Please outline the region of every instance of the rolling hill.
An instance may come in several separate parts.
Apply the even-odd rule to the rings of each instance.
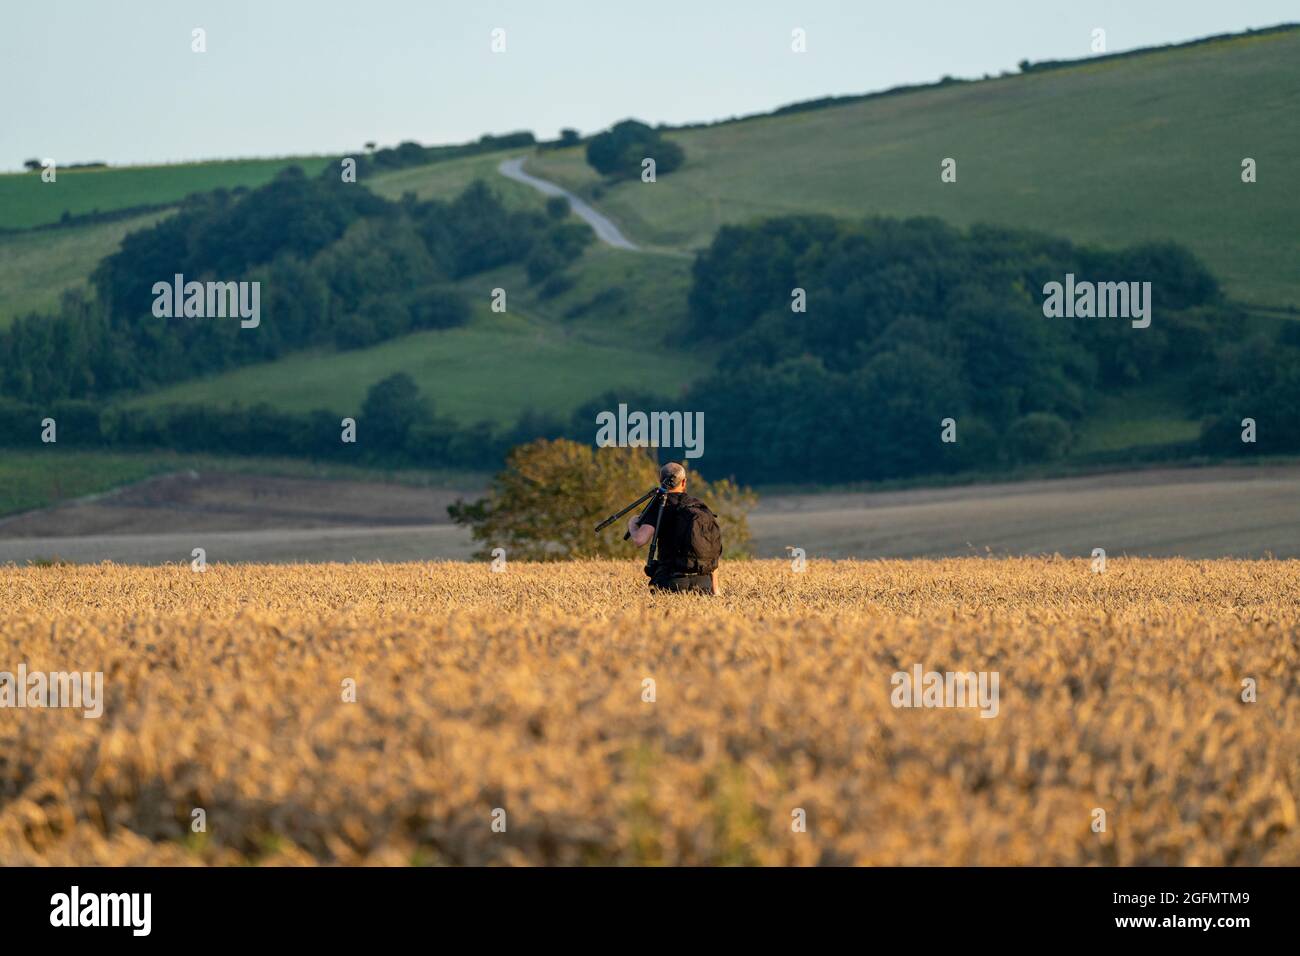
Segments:
[[[685,322],[693,253],[708,244],[720,225],[791,213],[930,215],[961,225],[987,221],[1105,246],[1172,238],[1203,258],[1235,299],[1269,311],[1300,307],[1300,276],[1294,268],[1300,196],[1292,171],[1300,151],[1300,124],[1288,121],[1300,106],[1300,28],[1075,63],[989,80],[948,84],[665,133],[686,149],[686,166],[652,184],[603,182],[586,164],[583,150],[498,149],[367,176],[361,181],[384,198],[450,199],[475,180],[486,180],[508,207],[542,209],[545,197],[496,171],[503,158],[526,156],[528,171],[577,192],[616,220],[645,251],[631,252],[592,245],[570,269],[573,286],[546,298],[517,265],[475,277],[460,290],[476,305],[471,323],[461,328],[420,332],[352,351],[308,351],[123,399],[134,407],[196,402],[211,406],[265,402],[293,412],[322,407],[348,414],[375,380],[407,371],[442,413],[461,423],[508,423],[527,410],[564,416],[583,402],[614,387],[674,394],[710,369],[716,350],[687,354],[671,345]],[[264,183],[291,159],[61,172],[58,185],[44,188],[36,175],[0,176],[1,225],[49,226],[63,215],[164,206],[198,190]],[[124,234],[169,214],[157,208],[128,218],[0,234],[0,327],[22,312],[51,307],[62,290],[80,285],[99,259],[116,248]],[[1080,427],[1076,451],[1102,453],[1192,439],[1199,428],[1180,406],[1173,383],[1147,384],[1106,396]],[[494,286],[510,290],[510,314],[494,316],[483,304]],[[1242,184],[1239,165],[1246,155],[1258,161],[1259,182]],[[940,182],[940,160],[957,159],[957,183]],[[332,160],[315,156],[302,162],[310,175]]]
[[[0,329],[19,316],[32,312],[47,313],[54,309],[64,291],[85,286],[88,276],[101,259],[117,250],[123,238],[131,232],[149,227],[170,213],[164,210],[144,213],[112,221],[83,223],[63,228],[0,233]]]
[[[652,185],[634,181],[608,187],[586,163],[582,148],[539,153],[526,168],[600,204],[633,238],[647,244],[694,251],[708,244],[720,224],[812,211],[848,217],[872,214],[937,216],[957,225],[985,222],[1033,229],[1103,246],[1172,238],[1202,257],[1234,297],[1245,302],[1300,308],[1300,271],[1295,270],[1300,198],[1295,179],[1300,141],[1300,29],[1238,37],[969,83],[940,86],[817,109],[667,133],[686,150],[686,165]],[[940,162],[948,156],[957,160],[957,182],[940,183]],[[1258,182],[1241,183],[1242,158],[1257,160]]]
[[[313,176],[335,158],[320,156],[214,161],[151,166],[60,169],[54,182],[46,184],[37,173],[0,174],[0,229],[26,229],[58,222],[65,213],[73,217],[177,202],[191,193],[223,188],[256,187],[270,181],[281,169],[295,164]]]
[[[590,397],[617,386],[671,393],[711,367],[711,352],[683,355],[667,351],[655,367],[645,362],[639,348],[683,320],[691,262],[685,256],[643,256],[595,245],[578,262],[571,288],[544,301],[517,266],[479,277],[462,288],[471,301],[485,303],[492,287],[508,289],[510,313],[502,317],[480,307],[467,327],[407,335],[369,348],[343,352],[308,352],[183,383],[129,399],[126,404],[137,407],[197,402],[219,406],[265,402],[294,412],[322,408],[353,415],[369,385],[398,371],[410,374],[440,412],[461,423],[510,424],[525,408],[565,416]],[[0,235],[0,325],[26,312],[53,308],[62,290],[82,285],[100,258],[116,250],[125,233],[150,226],[168,212],[159,211],[110,222],[94,222]],[[544,197],[531,188],[497,175],[496,168],[509,151],[454,159],[376,175],[366,183],[379,195],[394,200],[409,192],[421,199],[452,198],[476,180],[486,180],[509,208],[544,208]]]
[[[653,365],[639,351],[684,320],[691,260],[677,255],[640,255],[595,244],[573,266],[574,286],[558,295],[544,299],[519,267],[506,267],[459,284],[468,299],[480,304],[466,327],[417,333],[355,351],[306,353],[169,387],[129,400],[129,405],[146,407],[193,402],[224,404],[264,402],[294,412],[323,407],[344,414],[355,411],[371,383],[401,371],[412,377],[441,413],[465,425],[483,421],[509,425],[527,408],[565,417],[586,400],[615,387],[673,393],[710,368],[713,352],[663,352]],[[543,208],[545,199],[533,189],[497,175],[496,168],[507,153],[491,153],[381,174],[368,185],[388,200],[413,192],[419,199],[452,198],[476,180],[486,180],[509,208]],[[492,288],[507,289],[508,312],[502,316],[487,309]]]
[[[364,349],[304,353],[183,383],[129,400],[126,404],[137,407],[198,403],[213,406],[266,403],[283,410],[304,412],[323,407],[342,415],[356,415],[370,385],[400,371],[411,376],[439,413],[467,426],[482,421],[509,426],[528,408],[566,418],[574,409],[596,395],[618,388],[669,394],[709,369],[712,353],[666,352],[658,362],[648,362],[635,337],[622,328],[600,332],[581,321],[567,324],[557,311],[567,302],[581,302],[584,292],[575,289],[554,303],[540,304],[530,295],[519,269],[495,277],[509,289],[520,289],[508,314],[493,314],[486,303],[491,284],[485,282],[478,293],[482,303],[467,326],[414,333]],[[587,276],[617,268],[618,262],[597,265]],[[614,259],[616,251],[588,253]],[[670,280],[685,280],[680,267]]]

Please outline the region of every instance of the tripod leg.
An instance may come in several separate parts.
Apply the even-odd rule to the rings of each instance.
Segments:
[[[636,507],[651,497],[655,492],[654,488],[618,512],[607,518],[595,527],[595,531],[599,532],[622,516]]]
[[[646,567],[648,575],[654,566],[663,511],[666,500],[666,495],[660,493],[657,499],[659,508],[656,514],[654,531],[649,548]]]

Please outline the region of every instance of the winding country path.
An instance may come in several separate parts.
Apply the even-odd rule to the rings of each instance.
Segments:
[[[551,182],[535,177],[523,170],[525,157],[517,157],[501,161],[497,171],[510,179],[523,183],[549,196],[562,196],[568,200],[575,214],[592,226],[599,239],[616,248],[639,252],[639,247],[626,238],[612,221],[574,194]]]

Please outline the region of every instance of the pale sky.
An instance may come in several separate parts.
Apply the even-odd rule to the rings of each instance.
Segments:
[[[1089,56],[1093,28],[1103,28],[1111,52],[1300,20],[1296,0],[1097,0],[1085,3],[1056,0],[855,0],[645,0],[217,0],[9,0],[0,19],[0,170],[17,170],[26,157],[53,158],[61,164],[97,160],[120,164],[351,151],[370,139],[387,146],[410,138],[427,145],[473,140],[483,133],[527,129],[546,139],[567,125],[590,133],[626,117],[672,123],[713,120],[831,94],[861,93],[903,84],[1014,71],[1017,61]],[[791,53],[791,30],[807,31],[807,53]],[[206,30],[206,53],[191,52],[192,29]],[[506,52],[490,51],[493,29],[505,30]]]

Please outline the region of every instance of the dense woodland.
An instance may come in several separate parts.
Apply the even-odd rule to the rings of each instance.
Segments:
[[[978,226],[964,232],[932,219],[844,222],[822,217],[794,217],[723,229],[695,266],[690,312],[700,332],[728,340],[717,373],[692,387],[686,405],[707,413],[710,465],[751,479],[769,472],[829,481],[893,478],[1056,458],[1068,452],[1076,428],[1103,394],[1143,383],[1180,382],[1180,398],[1192,416],[1206,419],[1204,448],[1220,454],[1298,450],[1295,409],[1300,361],[1296,335],[1260,336],[1222,296],[1214,278],[1187,250],[1168,242],[1103,252],[1039,234]],[[1079,282],[1151,281],[1152,323],[1141,330],[1122,318],[1045,318],[1043,287],[1071,272]],[[1267,422],[1268,440],[1243,450],[1239,423],[1244,416]],[[954,419],[956,442],[940,442],[941,420]],[[792,308],[794,289],[805,290],[806,312]]]

